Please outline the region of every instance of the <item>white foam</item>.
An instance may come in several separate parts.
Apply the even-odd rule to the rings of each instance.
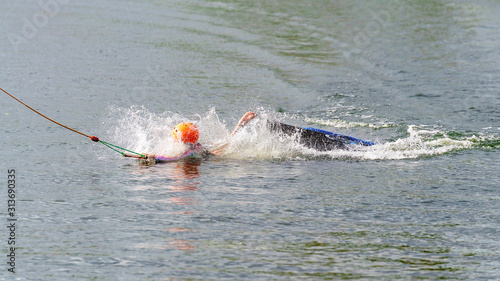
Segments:
[[[388,123],[382,122],[375,123],[357,122],[349,121],[337,119],[331,120],[324,120],[316,118],[305,118],[304,120],[309,123],[318,124],[318,125],[331,127],[338,128],[348,128],[363,127],[367,127],[375,129],[388,128],[396,126],[394,123],[386,122]],[[370,116],[362,116],[366,118]]]
[[[441,155],[456,150],[472,148],[473,143],[467,139],[461,140],[454,140],[446,136],[443,132],[436,130],[429,130],[421,129],[416,126],[408,126],[407,132],[408,136],[404,138],[400,138],[394,141],[367,147],[358,147],[352,150],[339,154],[345,157],[349,157],[367,160],[392,160],[411,159],[436,155]]]

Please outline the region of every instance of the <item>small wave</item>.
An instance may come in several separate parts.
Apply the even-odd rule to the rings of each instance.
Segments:
[[[472,134],[468,135],[455,132],[446,132],[439,130],[422,128],[411,124],[407,129],[407,136],[402,138],[368,147],[358,147],[348,151],[338,151],[328,152],[330,156],[337,158],[352,158],[364,160],[395,160],[412,159],[437,156],[469,149],[481,148],[479,149],[498,147],[500,146],[500,139],[495,136],[481,136]]]
[[[366,127],[374,129],[378,129],[395,127],[398,126],[394,123],[387,122],[387,123],[383,122],[373,123],[358,122],[342,120],[338,119],[334,120],[324,120],[316,118],[304,118],[304,122],[305,121],[311,124],[336,128],[349,128],[362,127]]]
[[[473,144],[471,141],[465,139],[463,140],[455,140],[448,137],[442,137],[435,139],[429,139],[429,138],[442,133],[434,130],[422,130],[415,126],[409,126],[407,132],[408,132],[408,136],[404,138],[370,147],[361,152],[361,154],[357,152],[353,156],[357,158],[372,160],[392,160],[411,159],[441,155],[454,151],[472,148]]]

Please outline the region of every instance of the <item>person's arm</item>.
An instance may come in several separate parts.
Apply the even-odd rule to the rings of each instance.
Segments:
[[[144,158],[144,159],[148,157],[155,157],[155,155],[153,155],[145,154],[145,153],[141,155],[129,153],[128,152],[124,152],[122,155],[125,157],[142,158],[140,159]],[[142,156],[144,155],[145,157]]]
[[[230,136],[233,136],[240,128],[244,126],[258,115],[255,112],[249,111],[241,118],[233,132],[232,132]],[[209,151],[211,153],[215,155],[221,155],[228,145],[227,141],[226,143],[221,144]]]
[[[231,134],[232,137],[240,128],[244,126],[250,121],[256,117],[257,115],[255,112],[249,111],[241,118],[233,132]]]
[[[188,149],[185,153],[179,156],[175,157],[167,157],[159,155],[154,156],[154,159],[159,162],[165,162],[181,160],[181,159],[192,156],[194,154],[193,151],[189,150]]]
[[[193,151],[189,150],[188,149],[185,153],[179,156],[175,157],[168,157],[159,155],[151,154],[147,154],[145,153],[143,154],[145,157],[138,155],[125,152],[122,156],[144,159],[153,159],[156,161],[161,162],[176,161],[191,156],[193,153]]]
[[[217,156],[221,155],[228,145],[228,142],[226,142],[224,143],[219,145],[214,148],[210,149],[208,152],[214,155],[218,155]]]

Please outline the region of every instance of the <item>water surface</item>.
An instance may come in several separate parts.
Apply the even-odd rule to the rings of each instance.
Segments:
[[[178,149],[169,139],[169,129],[185,119],[199,124],[202,144],[212,146],[223,140],[246,110],[255,110],[260,116],[231,140],[227,153],[222,157],[157,165],[142,165],[45,120],[5,95],[0,101],[2,170],[16,169],[18,181],[17,280],[205,280],[440,279],[489,280],[499,278],[499,153],[500,41],[497,35],[500,7],[498,1],[260,1],[109,1],[59,1],[47,8],[32,0],[2,3],[0,58],[1,87],[50,117],[87,134],[141,152],[171,153]],[[266,120],[277,120],[299,126],[311,126],[378,142],[376,146],[343,151],[316,152],[269,133],[265,128]],[[4,262],[0,275],[7,280],[12,278]],[[7,243],[2,243],[2,253],[7,254]],[[6,217],[6,193],[2,213]]]

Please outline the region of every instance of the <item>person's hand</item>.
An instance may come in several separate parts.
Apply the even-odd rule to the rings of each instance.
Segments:
[[[258,115],[255,112],[249,111],[241,118],[238,124],[239,126],[243,126],[256,117]]]
[[[256,117],[257,115],[255,112],[249,111],[241,118],[236,127],[232,133],[231,136],[232,136],[238,131],[240,127],[242,127],[248,123],[250,121]]]
[[[156,158],[156,155],[155,154],[151,154],[143,153],[143,155],[144,155],[146,159],[155,158]]]

